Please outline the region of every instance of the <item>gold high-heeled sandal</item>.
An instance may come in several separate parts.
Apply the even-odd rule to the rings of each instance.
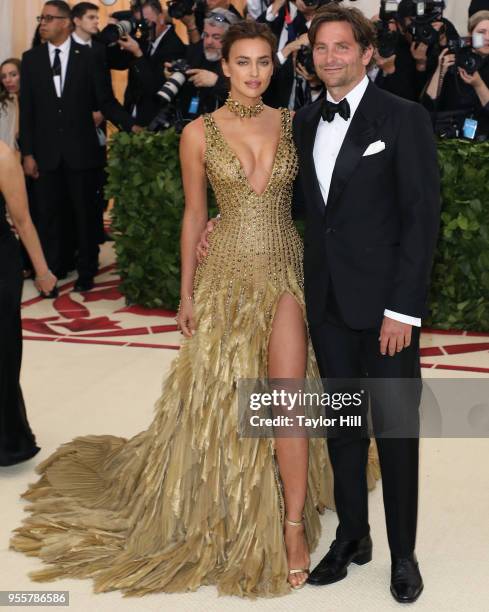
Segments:
[[[307,568],[293,569],[289,569],[288,575],[295,574],[303,573],[308,575],[309,577],[310,569],[309,567]],[[300,521],[292,521],[285,517],[285,521],[292,526],[299,526],[304,525],[304,518]],[[303,588],[306,583],[307,577],[303,582],[297,585],[293,585],[289,582],[290,586],[295,590]]]

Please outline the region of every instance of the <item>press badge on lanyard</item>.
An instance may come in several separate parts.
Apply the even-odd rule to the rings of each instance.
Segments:
[[[192,97],[192,98],[189,105],[188,113],[191,114],[197,114],[199,107],[199,103],[200,101],[198,96],[194,96],[196,97]]]
[[[473,140],[475,137],[478,125],[478,123],[476,120],[467,118],[464,123],[463,128],[463,133],[464,137]]]

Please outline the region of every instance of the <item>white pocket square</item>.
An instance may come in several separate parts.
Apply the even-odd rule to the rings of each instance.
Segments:
[[[370,144],[363,154],[364,157],[376,154],[384,150],[385,150],[386,146],[384,142],[380,140]]]

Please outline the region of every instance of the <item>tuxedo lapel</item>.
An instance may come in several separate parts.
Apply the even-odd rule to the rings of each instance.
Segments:
[[[71,43],[66,73],[66,77],[65,82],[62,93],[62,98],[65,99],[71,85],[73,81],[74,76],[77,72],[77,70],[80,54],[80,47],[73,39]]]
[[[354,173],[367,147],[372,141],[379,126],[382,122],[384,115],[382,110],[376,102],[376,86],[370,82],[353,118],[350,125],[337,158],[331,181],[328,197],[327,210],[330,212],[338,202],[348,182]]]
[[[321,115],[321,103],[317,103],[311,106],[311,112],[304,124],[304,149],[306,158],[303,171],[305,176],[304,186],[310,185],[312,188],[312,194],[314,202],[321,215],[325,215],[325,203],[321,191],[315,167],[313,155],[314,145],[319,122]]]

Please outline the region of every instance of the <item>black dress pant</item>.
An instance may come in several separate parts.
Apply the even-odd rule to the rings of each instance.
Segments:
[[[56,274],[62,274],[73,268],[73,260],[76,256],[76,268],[80,278],[91,278],[96,274],[98,267],[99,212],[96,197],[97,182],[96,180],[98,169],[75,170],[62,163],[54,171],[42,172],[36,182],[36,217],[37,227],[43,249],[50,269]]]
[[[398,556],[407,556],[414,551],[416,535],[418,496],[418,459],[419,437],[390,437],[376,434],[378,429],[385,431],[385,418],[395,418],[407,410],[413,422],[419,426],[419,405],[421,389],[419,351],[419,328],[413,327],[411,346],[392,356],[380,354],[379,329],[353,330],[344,323],[332,289],[330,288],[324,320],[321,324],[309,328],[322,379],[363,379],[368,389],[368,378],[375,378],[377,382],[387,387],[381,397],[390,398],[391,406],[386,406],[370,397],[371,416],[378,449],[382,476],[383,495],[389,545],[392,552]],[[339,522],[336,537],[339,541],[359,539],[369,533],[368,514],[368,491],[366,477],[366,470],[370,440],[368,436],[347,435],[328,437],[327,443],[334,474],[334,492]],[[378,379],[392,379],[393,389],[389,389],[389,380],[378,381]]]

